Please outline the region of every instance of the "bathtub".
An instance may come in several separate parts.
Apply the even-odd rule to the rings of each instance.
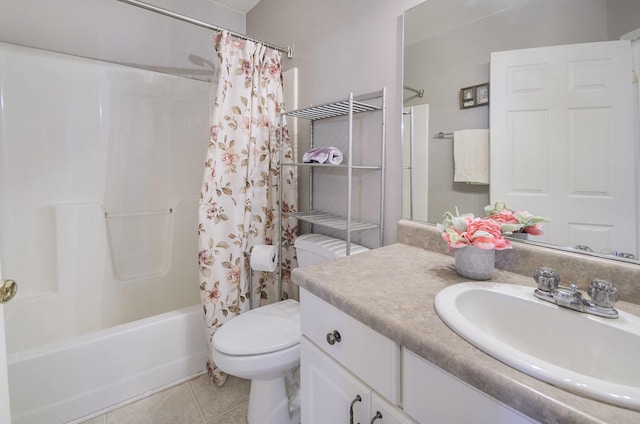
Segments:
[[[8,372],[11,383],[10,392],[13,424],[31,424],[81,422],[83,417],[88,418],[108,408],[151,391],[182,381],[203,372],[207,356],[207,348],[203,330],[201,305],[196,305],[77,337],[65,342],[51,344],[8,355]]]
[[[208,135],[208,83],[109,63],[0,43],[0,149],[3,161],[0,178],[13,184],[0,184],[0,250],[3,274],[19,282],[18,296],[4,306],[12,419],[13,424],[74,422],[157,389],[171,385],[204,371],[206,364],[206,341],[199,298],[197,223],[198,202]]]

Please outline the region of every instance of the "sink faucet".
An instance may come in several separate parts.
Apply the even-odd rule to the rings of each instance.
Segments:
[[[534,294],[537,298],[580,312],[587,313],[607,318],[618,318],[618,311],[614,308],[614,304],[619,300],[617,289],[612,283],[606,280],[596,279],[591,282],[587,293],[591,300],[585,300],[575,284],[565,287],[559,285],[560,278],[558,273],[554,269],[546,267],[539,267],[534,274],[534,279],[539,287],[534,290]]]

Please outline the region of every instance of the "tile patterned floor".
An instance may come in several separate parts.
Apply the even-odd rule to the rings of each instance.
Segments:
[[[84,424],[239,424],[246,423],[247,408],[249,396],[250,380],[245,380],[230,376],[226,384],[221,387],[212,384],[207,375],[203,375],[155,394],[131,404],[85,422]]]

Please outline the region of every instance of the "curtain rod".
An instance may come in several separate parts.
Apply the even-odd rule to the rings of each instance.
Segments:
[[[220,27],[186,16],[137,0],[116,0],[118,1],[157,13],[166,16],[208,29],[216,31],[227,31],[232,35],[242,39],[261,43],[267,47],[286,53],[287,58],[293,58],[293,47],[291,46],[282,47],[274,44],[269,43],[250,37],[245,34],[239,33]]]

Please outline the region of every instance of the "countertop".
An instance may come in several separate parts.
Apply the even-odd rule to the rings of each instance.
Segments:
[[[293,282],[406,348],[462,380],[541,423],[640,423],[640,412],[614,406],[580,396],[535,379],[504,364],[481,351],[461,338],[441,321],[434,308],[434,296],[442,289],[450,285],[469,280],[456,274],[453,257],[401,243],[395,244],[325,263],[294,269],[292,276]],[[534,287],[533,278],[497,269],[493,281]],[[615,308],[640,316],[640,305],[618,302]],[[589,348],[589,342],[585,341],[585,349]]]

